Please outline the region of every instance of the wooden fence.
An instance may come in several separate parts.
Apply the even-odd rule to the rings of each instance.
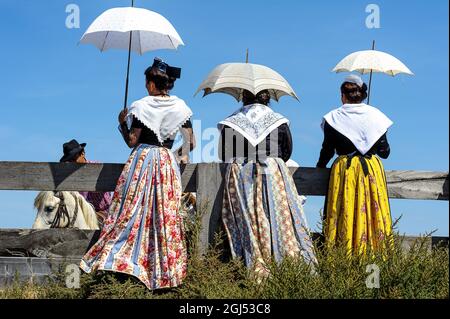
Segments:
[[[45,190],[86,191],[113,191],[124,164],[87,164],[65,163],[9,162],[0,162],[0,190],[32,190],[41,191]],[[25,263],[29,269],[33,258],[60,258],[79,259],[85,251],[96,239],[98,232],[91,231],[62,229],[42,230],[14,230],[0,229],[0,278],[11,274],[11,257],[17,263],[19,258],[23,258],[22,269]],[[220,227],[220,218],[224,179],[226,164],[213,163],[188,164],[181,167],[183,188],[185,192],[197,192],[197,205],[202,209],[202,228],[200,236],[200,248],[203,252],[213,240],[215,234]],[[449,172],[405,171],[386,171],[389,198],[432,200],[449,200]],[[297,190],[304,195],[322,196],[326,194],[330,169],[323,169],[302,167],[291,169]],[[431,237],[429,241],[430,246],[443,241],[448,245],[448,237]],[[406,238],[408,242],[414,238]],[[6,265],[3,272],[2,265]]]

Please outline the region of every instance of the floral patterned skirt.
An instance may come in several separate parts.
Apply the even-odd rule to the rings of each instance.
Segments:
[[[368,158],[360,156],[339,156],[332,166],[325,208],[324,236],[328,247],[333,247],[337,245],[345,245],[348,252],[354,254],[365,254],[369,245],[372,251],[385,248],[387,241],[391,239],[392,225],[386,180],[383,166],[380,159],[375,155]]]
[[[184,234],[183,221],[179,211],[182,192],[181,178],[178,165],[171,151],[167,149],[144,144],[140,144],[132,152],[122,172],[115,190],[111,206],[103,226],[99,239],[89,250],[82,259],[80,266],[85,272],[100,270],[119,272],[135,276],[150,289],[174,287],[180,285],[186,275],[187,255]]]
[[[315,264],[317,262],[303,209],[303,198],[299,195],[291,175],[283,160],[276,158],[268,158],[259,162],[238,163],[236,160],[228,166],[228,170],[226,176],[222,215],[223,221],[230,245],[233,257],[243,259],[244,263],[258,274],[263,276],[267,274],[266,263],[274,260],[279,261],[286,256],[303,258],[306,262]]]

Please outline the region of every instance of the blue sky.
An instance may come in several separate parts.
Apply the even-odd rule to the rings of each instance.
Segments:
[[[414,77],[400,75],[394,78],[378,74],[374,76],[371,104],[385,112],[395,123],[388,135],[392,150],[390,158],[384,161],[386,169],[448,171],[449,93],[448,1],[341,1],[272,1],[136,0],[136,4],[164,15],[175,27],[186,45],[175,51],[164,50],[138,55],[133,53],[129,97],[131,101],[145,96],[143,72],[156,55],[162,57],[170,64],[184,68],[172,94],[182,97],[194,111],[194,119],[201,120],[202,129],[211,127],[239,107],[234,99],[226,95],[214,94],[204,98],[193,95],[201,81],[216,65],[227,62],[244,62],[246,48],[250,49],[250,62],[267,65],[283,75],[300,97],[300,103],[287,96],[272,104],[273,108],[289,118],[294,139],[294,159],[303,166],[315,166],[322,142],[322,133],[319,126],[323,114],[340,105],[339,87],[344,75],[330,72],[337,62],[351,52],[370,48],[373,38],[377,43],[377,49],[388,52],[399,58],[415,73]],[[91,22],[104,11],[112,7],[129,5],[130,1],[122,0],[99,1],[85,0],[0,0],[0,34],[2,48],[0,55],[2,110],[0,120],[0,161],[59,161],[63,143],[73,138],[86,143],[88,159],[117,163],[125,162],[130,151],[124,144],[117,130],[117,114],[123,104],[126,52],[117,50],[100,53],[94,46],[76,45]],[[449,236],[448,202],[400,200],[391,200],[393,219],[402,215],[399,232],[416,235],[437,229],[436,235]],[[30,227],[35,215],[32,204],[36,192],[0,191],[0,227]],[[368,29],[365,24],[366,16],[365,7],[374,2],[380,7],[381,29]],[[310,225],[314,230],[324,197],[309,197],[305,208]],[[81,14],[80,29],[66,29],[66,6],[71,3],[78,4]],[[208,140],[198,135],[199,146],[207,144]]]

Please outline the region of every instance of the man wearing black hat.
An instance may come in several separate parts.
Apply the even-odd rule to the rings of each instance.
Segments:
[[[92,204],[96,212],[99,223],[102,224],[111,204],[111,196],[109,192],[78,192],[91,204]],[[61,157],[60,162],[88,163],[98,163],[96,162],[87,160],[85,156],[85,151],[86,143],[79,144],[75,139],[68,142],[63,144],[63,151],[64,155]]]
[[[70,162],[83,163],[87,163],[87,161],[85,157],[85,153],[84,149],[86,145],[86,143],[79,144],[75,139],[72,139],[72,140],[68,142],[63,144],[63,151],[64,155],[61,157],[60,162]]]

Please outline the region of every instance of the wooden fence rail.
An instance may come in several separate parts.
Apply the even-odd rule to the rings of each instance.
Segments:
[[[0,162],[0,190],[62,190],[85,191],[113,191],[119,176],[123,168],[123,164],[87,164],[63,163],[14,162]],[[389,194],[389,198],[435,200],[449,200],[449,172],[437,172],[402,170],[386,171]],[[221,184],[216,182],[222,181],[226,166],[225,164],[211,163],[203,163],[199,164],[189,164],[181,168],[184,191],[201,193],[202,186],[211,186],[212,177],[216,178],[214,185]],[[304,167],[291,168],[296,185],[300,193],[307,195],[325,195],[327,187],[330,170]]]

